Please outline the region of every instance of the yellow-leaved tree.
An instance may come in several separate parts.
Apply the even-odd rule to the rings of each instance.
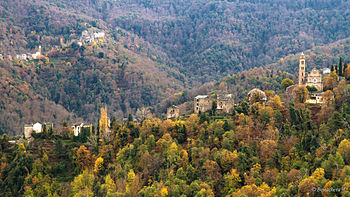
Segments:
[[[71,184],[72,188],[72,192],[73,196],[93,196],[93,189],[92,191],[94,177],[93,174],[89,173],[88,169],[87,171],[86,169],[83,173],[74,178],[74,180]]]
[[[168,195],[168,191],[166,187],[163,187],[160,192],[160,196],[163,197],[169,196]]]
[[[228,195],[229,194],[233,194],[235,191],[238,185],[241,181],[241,179],[237,171],[237,170],[232,168],[228,173],[224,175],[224,194]]]
[[[102,157],[99,157],[95,162],[94,168],[94,172],[96,172],[98,174],[104,170],[104,161]]]
[[[76,158],[75,156],[76,161],[82,169],[85,169],[90,167],[92,162],[92,160],[90,152],[83,144],[82,147],[81,145],[77,151],[76,156]]]
[[[346,139],[342,140],[338,147],[337,152],[338,153],[342,156],[345,162],[345,163],[349,165],[350,163],[350,140]]]
[[[116,196],[117,194],[117,189],[116,185],[114,181],[111,177],[109,173],[107,176],[106,174],[105,180],[105,184],[102,185],[102,188],[106,188],[107,192],[107,196]]]
[[[127,176],[126,191],[126,193],[130,193],[130,188],[133,181],[135,177],[135,174],[133,169],[132,169],[128,172]]]

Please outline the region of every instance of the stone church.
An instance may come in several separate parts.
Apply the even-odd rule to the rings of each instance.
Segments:
[[[322,79],[322,75],[320,71],[317,69],[315,68],[314,67],[308,75],[307,77],[306,84],[304,85],[312,87],[313,85],[318,91],[322,91],[323,89]]]
[[[304,85],[312,87],[313,85],[317,90],[318,91],[323,91],[322,76],[321,72],[318,69],[314,68],[313,68],[309,74],[306,74],[305,69],[306,67],[305,56],[303,52],[300,57],[299,64],[299,71],[298,84],[300,85]]]

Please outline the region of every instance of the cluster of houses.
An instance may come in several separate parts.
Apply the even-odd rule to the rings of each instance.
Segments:
[[[323,77],[331,73],[331,70],[328,68],[324,68],[320,70],[314,68],[308,73],[305,72],[306,66],[305,55],[302,53],[299,60],[299,72],[298,81],[297,85],[302,85],[311,87],[315,87],[317,91],[313,92],[310,92],[309,99],[304,103],[311,104],[319,104],[323,103],[322,94],[323,96]],[[198,114],[201,112],[206,112],[212,110],[214,98],[208,95],[199,95],[194,98],[194,113]],[[234,100],[231,94],[218,94],[216,99],[217,103],[216,110],[219,113],[230,113],[234,106]],[[251,105],[254,102],[266,103],[268,99],[264,91],[254,88],[248,93],[247,97]],[[167,119],[175,119],[179,118],[180,114],[180,107],[173,105],[167,109]],[[292,95],[292,92],[296,85],[294,85],[287,88],[286,92],[288,95]],[[258,100],[256,100],[256,95],[258,95]]]
[[[92,43],[96,41],[100,41],[105,39],[105,32],[101,31],[84,30],[81,35],[79,39],[78,40],[76,39],[71,40],[70,44],[71,43],[75,43],[79,45],[80,47],[83,46],[84,43],[89,44],[87,43]],[[61,44],[62,46],[66,46],[66,44],[63,44],[63,39],[61,39]]]
[[[101,31],[97,32],[86,30],[85,29],[82,33],[81,38],[80,36],[80,41],[81,41],[80,43],[82,44],[81,42],[89,43],[91,43],[95,41],[98,41],[105,38],[105,32]]]
[[[85,43],[91,43],[105,39],[106,34],[105,33],[104,31],[98,31],[84,30],[81,35],[79,39],[80,40],[72,40],[72,42],[76,42],[79,46],[82,46],[84,42]],[[41,55],[42,57],[42,50],[41,46],[39,46],[37,51],[33,54],[29,53],[17,54],[13,57],[12,55],[7,55],[6,58],[11,61],[12,61],[15,59],[22,61],[35,60],[40,58]],[[4,55],[0,54],[0,59],[4,59],[5,58]]]
[[[100,137],[105,137],[111,135],[110,126],[110,120],[107,115],[107,106],[105,106],[101,108],[101,115],[99,123],[99,131]],[[53,124],[43,123],[35,122],[37,123],[31,124],[25,124],[24,127],[24,138],[31,142],[32,138],[32,134],[34,133],[39,134],[37,133],[42,133],[44,130],[44,125],[48,128],[48,126],[53,127]],[[73,131],[74,136],[79,136],[79,135],[83,130],[84,129],[89,129],[90,131],[91,136],[93,133],[92,128],[93,130],[93,124],[77,123],[71,126],[71,130]]]
[[[43,123],[44,124],[37,122],[33,124],[25,124],[24,127],[24,135],[25,139],[30,140],[32,139],[32,133],[37,133],[35,134],[41,133],[43,132],[44,126],[44,125],[53,127],[53,124]],[[90,134],[92,131],[92,124],[88,124],[80,123],[78,124],[73,124],[71,127],[72,131],[73,129],[74,136],[78,136],[81,133],[83,128],[87,128],[90,129]]]
[[[16,55],[16,59],[19,60],[23,61],[39,59],[40,56],[42,55],[41,50],[41,45],[40,47],[39,45],[38,50],[36,53],[32,54],[18,54]],[[12,60],[12,56],[11,59],[8,60]]]
[[[41,46],[39,46],[37,51],[33,54],[28,54],[30,53],[26,54],[27,53],[20,54],[16,54],[15,59],[20,60],[20,61],[24,61],[39,59],[42,54],[41,50]],[[11,61],[15,60],[14,59],[12,56],[13,55],[7,55],[6,58]],[[0,55],[0,59],[4,59],[4,57],[1,53]]]
[[[202,112],[206,112],[213,109],[213,103],[215,99],[211,96],[209,95],[199,95],[194,98],[194,113],[198,114]],[[219,113],[227,113],[231,112],[234,106],[234,102],[233,95],[231,94],[218,94],[216,100],[216,111]],[[172,105],[174,106],[169,107],[167,111],[167,119],[175,119],[179,118],[180,114],[180,109],[178,106]]]

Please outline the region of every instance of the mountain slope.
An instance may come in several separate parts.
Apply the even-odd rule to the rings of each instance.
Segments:
[[[121,119],[141,107],[155,105],[170,94],[182,89],[186,82],[181,73],[165,66],[166,55],[138,37],[121,29],[111,29],[101,21],[96,21],[84,15],[75,16],[66,10],[58,9],[47,2],[33,2],[29,4],[19,1],[14,6],[12,2],[2,2],[1,7],[5,10],[10,7],[15,12],[6,12],[6,20],[1,21],[1,29],[2,43],[0,49],[5,58],[1,63],[2,74],[1,79],[4,96],[1,97],[2,108],[1,123],[2,132],[14,134],[21,133],[21,129],[24,123],[35,121],[43,121],[54,122],[56,126],[66,119],[69,123],[83,119],[88,122],[96,123],[99,116],[99,108],[107,103],[109,110],[109,115]],[[106,36],[103,40],[81,46],[77,45],[75,40],[79,39],[83,30],[93,31],[93,29],[106,32]],[[7,61],[7,55],[14,57],[18,54],[35,52],[40,44],[42,47],[44,56],[38,60],[24,61]],[[47,107],[36,109],[37,103]],[[18,86],[16,91],[12,91],[12,85]],[[57,109],[55,116],[50,112]],[[28,93],[22,91],[23,85]],[[25,13],[19,13],[22,9],[26,10]],[[17,102],[13,100],[22,100]]]
[[[178,92],[188,89],[196,88],[207,82],[217,81],[225,76],[239,73],[240,71],[276,62],[282,57],[321,45],[326,45],[350,36],[348,21],[350,15],[349,2],[340,0],[334,1],[327,0],[322,2],[312,1],[256,1],[252,0],[232,1],[199,0],[191,1],[141,1],[79,0],[73,1],[63,0],[59,1],[49,0],[16,0],[12,1],[0,1],[0,53],[5,56],[26,53],[34,53],[41,44],[46,59],[31,62],[5,61],[2,65],[2,80],[16,81],[20,84],[27,84],[32,98],[42,98],[63,107],[59,121],[49,117],[47,121],[53,121],[58,124],[68,117],[82,118],[86,121],[96,123],[100,106],[108,104],[110,115],[120,119],[144,106],[154,106]],[[94,43],[81,47],[75,44],[83,31],[92,29],[106,32],[106,37],[103,42]],[[35,119],[28,115],[21,115],[18,110],[12,123],[6,123],[6,118],[11,115],[3,115],[2,124],[6,130],[15,124],[19,125]],[[21,91],[7,93],[6,97],[16,99],[21,97]],[[236,96],[240,99],[244,94],[243,87],[231,89],[238,92]],[[2,106],[8,106],[10,102],[11,101],[1,98]],[[240,85],[239,76],[233,84]],[[21,103],[15,103],[17,109],[21,108]],[[7,132],[18,133],[18,128]],[[2,85],[7,88],[8,84],[3,81]],[[2,112],[8,112],[7,108],[2,108]],[[288,72],[294,71],[282,66]],[[45,110],[40,110],[41,113],[46,114]],[[152,112],[158,111],[156,106]]]
[[[193,81],[208,81],[249,68],[256,66],[262,66],[273,62],[286,55],[306,50],[316,46],[328,44],[350,36],[348,23],[350,15],[349,9],[350,5],[348,1],[285,1],[281,2],[276,0],[268,1],[208,1],[204,0],[188,1],[156,1],[129,1],[125,3],[114,3],[106,17],[109,22],[135,33],[150,42],[162,48],[172,58],[178,63],[180,71],[184,73]]]

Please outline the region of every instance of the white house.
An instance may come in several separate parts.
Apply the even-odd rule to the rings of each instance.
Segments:
[[[38,122],[34,124],[28,124],[24,125],[24,133],[25,139],[30,139],[31,137],[32,132],[34,131],[36,133],[41,133],[42,131],[42,124]]]
[[[33,127],[33,131],[35,131],[35,133],[41,133],[42,131],[42,124],[38,122],[34,124]]]
[[[311,92],[310,97],[308,100],[304,101],[309,104],[322,104],[323,102],[323,93],[312,93]]]
[[[34,59],[38,59],[41,55],[41,46],[39,46],[39,51],[38,51],[34,54],[32,54],[32,58]]]
[[[97,39],[104,38],[105,37],[105,33],[103,32],[98,32],[94,33],[94,38]]]
[[[331,73],[331,70],[328,68],[324,68],[320,71],[322,71],[323,75],[326,75]]]
[[[28,60],[27,59],[27,54],[22,54],[20,55],[16,55],[16,59],[24,61]]]

